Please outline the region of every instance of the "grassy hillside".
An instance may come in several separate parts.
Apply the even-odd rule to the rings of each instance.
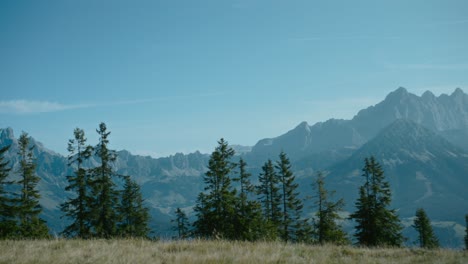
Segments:
[[[45,263],[49,264],[60,263],[400,263],[468,263],[468,251],[440,250],[431,251],[418,249],[369,249],[348,247],[326,246],[312,246],[308,245],[261,242],[254,243],[244,242],[209,241],[188,241],[154,242],[143,240],[42,240],[37,241],[0,241],[0,263]]]

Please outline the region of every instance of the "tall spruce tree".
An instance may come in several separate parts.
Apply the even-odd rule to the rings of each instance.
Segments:
[[[240,188],[239,196],[240,204],[239,212],[241,216],[245,216],[247,208],[248,199],[248,195],[253,192],[254,188],[255,187],[251,184],[250,179],[251,174],[247,172],[246,167],[247,165],[245,161],[241,158],[240,157],[239,164],[239,177],[232,178],[234,182],[239,182]]]
[[[265,227],[260,204],[258,201],[250,200],[255,190],[255,187],[252,185],[250,180],[251,174],[246,171],[247,164],[241,157],[238,164],[239,170],[239,177],[232,178],[234,182],[239,182],[239,193],[237,201],[238,201],[236,208],[237,215],[236,226],[236,232],[238,235],[238,239],[243,240],[253,241],[261,238],[266,239]]]
[[[120,203],[118,207],[118,211],[120,222],[118,225],[118,234],[123,237],[148,237],[149,229],[148,225],[150,217],[148,208],[144,206],[144,200],[141,193],[140,186],[128,176],[124,176],[124,188],[122,192]]]
[[[271,239],[276,238],[278,234],[278,230],[280,226],[281,218],[281,196],[279,186],[278,187],[279,180],[278,176],[275,171],[273,162],[269,159],[262,167],[262,171],[259,176],[259,186],[257,186],[257,191],[259,195],[259,199],[263,209],[263,217],[265,221],[265,226],[268,231],[267,236]]]
[[[363,169],[363,177],[365,177],[365,184],[359,188],[359,197],[356,203],[357,211],[350,215],[350,218],[355,220],[357,224],[355,228],[356,232],[354,236],[358,239],[358,244],[365,246],[401,246],[403,241],[402,228],[400,221],[394,209],[387,209],[391,202],[391,192],[389,183],[385,179],[384,173],[380,165],[373,156],[365,159],[365,165]]]
[[[99,135],[99,142],[95,148],[95,156],[101,164],[91,170],[91,197],[94,197],[91,201],[91,230],[95,237],[104,238],[111,238],[117,234],[116,226],[118,221],[116,209],[118,202],[118,192],[113,178],[117,175],[112,167],[112,163],[116,160],[116,152],[108,148],[109,141],[107,137],[111,134],[107,130],[105,123],[100,123],[99,129],[96,130]]]
[[[433,231],[430,221],[426,213],[423,208],[418,208],[416,212],[416,217],[414,221],[414,223],[412,227],[415,228],[418,233],[418,240],[420,247],[425,248],[433,249],[434,248],[438,248],[439,246],[439,242]]]
[[[204,178],[205,188],[205,192],[200,194],[197,200],[197,203],[194,209],[198,219],[194,222],[195,231],[199,236],[213,238],[235,239],[239,236],[235,233],[236,219],[235,205],[237,201],[235,189],[231,185],[230,175],[232,171],[236,166],[231,160],[235,153],[233,149],[229,147],[227,142],[222,138],[211,155],[208,166],[208,170],[205,174]]]
[[[91,236],[90,227],[90,209],[89,178],[89,171],[85,168],[83,164],[92,154],[92,147],[87,145],[84,130],[77,128],[74,131],[74,138],[69,140],[68,147],[69,154],[68,157],[68,166],[74,170],[73,175],[66,176],[69,184],[64,190],[74,192],[74,197],[66,199],[68,200],[61,205],[61,210],[64,212],[65,216],[72,219],[72,223],[66,227],[63,233],[65,236],[70,237],[89,238]]]
[[[176,237],[179,239],[184,239],[188,238],[190,234],[189,229],[190,224],[187,216],[184,211],[180,208],[177,208],[175,212],[176,218],[171,220],[171,222],[175,223],[174,229],[172,230],[177,231],[178,236]]]
[[[212,223],[216,218],[214,214],[214,211],[212,207],[212,203],[208,203],[208,194],[201,192],[197,197],[197,201],[193,211],[196,213],[196,219],[193,224],[193,232],[196,236],[204,238],[211,238],[216,237],[216,229]]]
[[[281,152],[279,157],[280,159],[277,163],[276,167],[280,185],[281,201],[282,210],[281,213],[282,218],[280,224],[280,230],[279,230],[281,237],[284,241],[297,241],[297,234],[302,234],[301,228],[302,230],[304,228],[305,222],[301,221],[301,217],[303,206],[302,201],[298,198],[299,194],[297,191],[298,185],[295,181],[295,177],[292,172],[290,162],[287,156],[284,152]]]
[[[9,162],[5,161],[4,154],[10,149],[10,145],[0,148],[0,239],[14,237],[16,233],[17,229],[17,225],[15,219],[15,210],[14,201],[10,193],[5,189],[13,184],[13,181],[8,181],[9,173],[11,171],[11,167],[9,167]]]
[[[39,192],[36,188],[40,179],[36,174],[36,161],[33,152],[34,146],[30,146],[30,138],[27,133],[23,132],[18,141],[19,149],[18,153],[19,157],[19,166],[18,173],[21,179],[17,182],[21,185],[21,193],[18,199],[19,236],[23,238],[44,238],[49,236],[48,229],[44,220],[43,220],[38,216],[42,212],[42,208],[39,203],[40,196]]]
[[[316,232],[317,242],[321,244],[331,243],[332,244],[345,244],[349,243],[346,233],[342,229],[337,223],[336,221],[342,219],[337,213],[342,210],[344,206],[344,200],[340,199],[335,202],[330,201],[330,198],[334,195],[335,191],[328,191],[325,187],[325,178],[322,172],[318,172],[318,174],[314,184],[316,190],[315,203],[317,210],[315,214],[314,228]]]

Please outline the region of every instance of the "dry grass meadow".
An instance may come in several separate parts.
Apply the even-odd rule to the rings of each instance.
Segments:
[[[210,241],[184,241],[154,242],[146,240],[55,240],[17,241],[8,240],[0,242],[0,263],[45,263],[49,264],[60,263],[396,263],[401,264],[408,263],[468,263],[468,251],[447,250],[397,249],[390,248],[372,249],[339,246],[316,246],[297,244],[288,244],[277,242],[258,242],[254,243],[244,242]]]

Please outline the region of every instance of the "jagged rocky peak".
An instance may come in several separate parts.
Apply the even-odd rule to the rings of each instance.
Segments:
[[[298,126],[297,125],[295,129],[304,129],[308,131],[310,131],[310,127],[308,123],[305,121],[301,122]]]
[[[11,127],[7,127],[9,128],[0,129],[0,140],[9,139],[14,139],[14,135],[13,130]]]
[[[397,119],[388,126],[381,130],[379,134],[364,145],[361,149],[356,152],[357,156],[361,157],[369,155],[374,155],[380,159],[391,159],[410,156],[416,153],[425,153],[432,145],[442,150],[444,145],[446,145],[445,141],[435,133],[411,120],[402,118],[403,119]]]
[[[402,87],[400,87],[386,96],[388,97],[386,98],[399,97],[403,97],[408,95],[409,94],[406,88]]]
[[[398,89],[388,94],[385,99],[382,103],[387,104],[405,104],[409,101],[411,101],[419,97],[409,92],[408,92],[406,88],[402,87],[399,87]]]
[[[400,86],[400,87],[393,92],[393,93],[400,94],[408,94],[408,92],[406,88]]]
[[[461,97],[465,95],[462,89],[460,88],[456,88],[455,91],[450,95],[453,97]]]
[[[432,100],[436,99],[436,96],[430,91],[428,90],[422,94],[422,98],[426,100]]]
[[[4,146],[9,145],[15,140],[14,135],[13,129],[9,127],[8,128],[2,129],[0,129],[0,146]]]

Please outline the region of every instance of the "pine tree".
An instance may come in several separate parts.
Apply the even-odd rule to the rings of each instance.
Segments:
[[[150,217],[148,208],[143,205],[144,201],[141,193],[140,186],[128,176],[124,176],[124,188],[122,192],[121,201],[118,210],[120,222],[118,226],[118,234],[123,237],[148,237],[149,229],[148,225]]]
[[[116,154],[114,150],[110,150],[108,147],[109,142],[108,137],[111,134],[107,130],[105,123],[101,123],[96,131],[99,135],[99,142],[95,149],[95,155],[100,162],[100,165],[91,170],[92,175],[91,184],[91,197],[94,197],[91,201],[91,229],[95,237],[104,238],[110,238],[116,235],[116,225],[118,221],[117,216],[116,208],[118,201],[118,193],[115,188],[115,183],[113,180],[117,173],[112,169],[112,164],[116,159]]]
[[[27,133],[23,132],[18,140],[19,148],[19,167],[18,172],[20,176],[20,180],[18,182],[21,186],[21,193],[18,202],[18,215],[19,221],[20,237],[25,238],[44,238],[49,236],[48,232],[48,228],[45,223],[38,215],[42,212],[42,208],[39,203],[40,195],[36,187],[40,179],[35,173],[36,167],[35,158],[33,152],[34,146],[30,147],[30,139]]]
[[[357,211],[349,216],[357,222],[355,235],[360,245],[367,246],[401,246],[403,241],[403,237],[401,232],[402,228],[399,218],[396,214],[395,210],[386,208],[391,204],[391,194],[389,182],[384,181],[385,177],[381,167],[374,157],[365,158],[365,165],[363,169],[363,177],[365,177],[365,184],[359,188],[359,197],[356,203]]]
[[[69,184],[64,190],[74,192],[74,197],[68,199],[65,203],[61,204],[61,209],[65,214],[66,217],[73,219],[73,222],[64,229],[63,234],[68,237],[88,238],[91,236],[90,227],[90,203],[88,170],[84,168],[83,163],[92,155],[92,147],[87,145],[84,130],[77,128],[74,131],[74,139],[70,139],[68,145],[69,156],[68,157],[68,166],[74,168],[74,175],[66,176]]]
[[[208,166],[208,170],[204,176],[205,188],[205,193],[201,193],[198,198],[197,203],[194,209],[197,215],[197,219],[194,224],[196,233],[201,236],[210,238],[215,237],[215,238],[234,239],[239,235],[235,233],[236,217],[235,209],[236,199],[236,192],[231,185],[231,180],[229,176],[236,165],[231,160],[235,153],[233,149],[229,147],[227,142],[222,139],[218,142],[218,145],[211,155]]]
[[[17,230],[16,220],[14,219],[15,215],[15,210],[14,201],[9,193],[7,192],[6,187],[12,184],[13,182],[7,180],[10,171],[9,162],[4,160],[4,155],[9,149],[11,145],[0,148],[0,239],[14,237]]]
[[[306,222],[301,221],[301,217],[303,206],[302,201],[298,197],[300,193],[296,192],[298,185],[295,181],[295,177],[292,172],[290,162],[285,153],[281,151],[280,155],[280,159],[277,163],[276,167],[279,179],[282,207],[282,218],[280,224],[280,229],[279,231],[281,236],[284,241],[296,241],[296,234],[301,233],[301,230]]]
[[[190,225],[187,216],[183,210],[179,208],[177,208],[175,212],[176,218],[170,221],[176,224],[175,225],[174,230],[177,231],[178,235],[178,239],[185,239],[189,237],[189,227]]]
[[[416,217],[414,221],[414,225],[411,227],[415,228],[418,233],[418,240],[421,248],[428,248],[430,249],[439,247],[439,242],[434,233],[429,219],[424,209],[420,208],[416,210]]]
[[[202,192],[197,196],[197,203],[194,208],[197,218],[193,224],[193,230],[194,234],[200,237],[205,238],[212,238],[216,236],[217,229],[216,231],[213,221],[218,218],[214,215],[214,211],[212,207],[212,203],[208,203],[208,195]]]
[[[239,182],[240,188],[239,195],[237,200],[238,202],[236,208],[237,215],[236,219],[236,234],[238,234],[238,239],[252,241],[260,239],[266,239],[267,237],[265,230],[265,224],[263,220],[260,202],[248,199],[253,195],[255,188],[250,181],[251,174],[247,172],[246,168],[247,164],[241,157],[238,164],[239,170],[239,177],[233,178],[233,181]]]
[[[259,176],[259,181],[260,185],[256,187],[259,195],[259,199],[263,209],[263,216],[265,223],[265,227],[267,230],[267,235],[270,239],[274,239],[277,237],[280,224],[281,220],[281,206],[280,208],[281,200],[280,190],[278,184],[279,180],[274,168],[273,162],[269,159],[262,167],[262,171]]]
[[[314,184],[317,194],[315,204],[317,208],[316,216],[314,225],[317,237],[317,242],[321,244],[329,243],[336,244],[346,244],[349,242],[346,234],[336,222],[336,221],[341,219],[337,212],[342,210],[344,206],[344,200],[340,199],[334,203],[328,199],[336,192],[326,190],[325,185],[325,179],[321,171],[319,172]]]
[[[246,171],[246,167],[247,165],[245,161],[241,158],[239,161],[239,177],[237,178],[233,178],[233,181],[238,182],[239,182],[240,186],[239,201],[240,199],[240,212],[241,216],[245,216],[246,208],[247,210],[248,195],[253,192],[254,188],[250,181],[250,178],[251,174]]]

